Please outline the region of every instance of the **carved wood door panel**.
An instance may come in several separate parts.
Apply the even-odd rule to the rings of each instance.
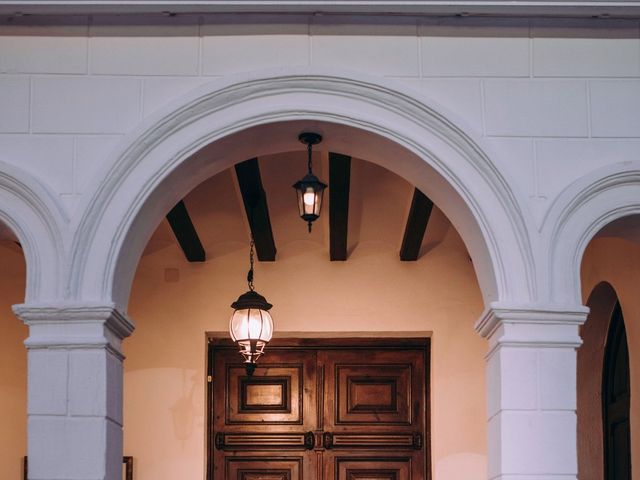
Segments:
[[[318,352],[320,369],[324,374],[324,411],[322,429],[324,433],[323,452],[324,478],[339,480],[405,480],[426,478],[424,442],[425,422],[425,390],[424,352],[420,350],[384,351],[366,349],[357,351],[325,350]]]
[[[314,445],[314,431],[316,427],[316,389],[308,386],[317,384],[315,352],[310,353],[299,350],[278,351],[273,349],[261,358],[253,375],[248,377],[240,357],[235,349],[220,349],[214,354],[213,397],[213,424],[215,449],[213,453],[213,480],[301,480],[310,478],[307,472],[315,468],[314,456],[309,454]]]
[[[262,357],[253,376],[248,376],[235,348],[227,342],[217,342],[210,351],[211,373],[209,412],[209,479],[214,480],[420,480],[429,478],[426,418],[428,343],[424,340],[396,340],[378,341],[341,339],[320,341],[300,340],[282,340],[269,346],[268,354]]]

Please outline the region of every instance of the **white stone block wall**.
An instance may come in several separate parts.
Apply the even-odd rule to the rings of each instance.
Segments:
[[[30,95],[30,82],[28,77],[24,76],[4,76],[0,81],[0,103],[2,106],[4,114],[0,120],[0,128],[3,133],[29,133]]]
[[[574,180],[604,165],[639,160],[640,137],[640,21],[500,19],[415,19],[381,20],[289,17],[253,24],[237,17],[207,18],[177,16],[153,25],[137,25],[125,18],[114,19],[74,17],[55,26],[1,25],[0,37],[0,161],[18,166],[42,181],[65,202],[72,223],[82,195],[91,195],[92,179],[108,166],[111,151],[144,120],[197,86],[240,73],[270,68],[285,74],[291,66],[310,66],[388,78],[427,102],[484,143],[491,158],[540,221],[552,202]],[[494,454],[489,473],[490,478],[575,479],[575,354],[577,325],[553,310],[554,321],[570,323],[570,334],[560,340],[545,326],[542,338],[532,338],[526,325],[514,329],[518,341],[529,341],[528,348],[495,338],[497,348],[489,360],[489,443]],[[83,431],[115,440],[94,451],[96,458],[117,457],[120,443],[120,373],[102,354],[67,346],[56,352],[33,350],[30,354],[30,448],[40,453],[35,478],[47,478],[46,466],[57,462],[51,455],[68,456]],[[105,407],[96,412],[71,379],[87,379],[89,364],[82,358],[89,354]],[[91,466],[70,473],[62,467],[57,478],[72,474],[77,478],[116,478],[108,462],[98,471]],[[71,440],[59,443],[63,453],[47,450],[64,431]],[[532,435],[516,448],[523,431]],[[517,315],[538,316],[522,307]],[[83,420],[65,418],[79,413]]]
[[[366,24],[362,19],[348,18],[343,20],[297,17],[250,23],[228,17],[224,20],[177,16],[155,25],[113,24],[113,19],[73,19],[70,26],[0,26],[0,160],[23,167],[47,183],[72,208],[121,136],[131,131],[142,119],[198,85],[226,76],[261,69],[306,65],[344,69],[391,78],[419,92],[467,128],[485,138],[492,149],[493,158],[531,202],[533,210],[540,216],[559,192],[576,177],[606,164],[637,159],[640,131],[640,22],[632,20],[583,20],[485,19],[402,20],[392,23]]]

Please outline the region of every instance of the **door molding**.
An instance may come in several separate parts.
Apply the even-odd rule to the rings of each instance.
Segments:
[[[425,479],[431,478],[431,453],[430,356],[431,340],[427,335],[403,337],[363,337],[353,336],[320,338],[316,337],[290,337],[274,338],[267,347],[267,351],[339,350],[348,349],[354,351],[376,348],[381,351],[422,350],[424,354],[424,435],[416,434],[400,439],[394,439],[395,444],[388,447],[412,450],[424,450]],[[206,448],[207,452],[207,480],[213,479],[214,450],[241,450],[249,448],[255,442],[274,440],[279,442],[284,439],[267,439],[264,434],[259,438],[245,438],[241,435],[232,436],[217,433],[214,438],[213,394],[214,390],[214,354],[219,351],[235,351],[237,347],[225,332],[223,338],[217,333],[207,333],[207,410],[206,414],[207,428]],[[301,449],[309,449],[311,435],[307,435],[302,438],[289,438],[288,448]],[[340,448],[333,440],[325,437],[314,438],[313,445],[329,449]],[[358,436],[341,434],[340,437],[348,440],[346,444],[359,443],[362,439],[366,445],[371,439]],[[324,445],[329,441],[332,445]],[[228,439],[233,445],[229,445]]]

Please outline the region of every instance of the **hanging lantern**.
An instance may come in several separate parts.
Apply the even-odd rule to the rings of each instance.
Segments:
[[[273,321],[269,311],[273,307],[265,298],[254,290],[253,279],[254,243],[252,238],[250,246],[250,269],[247,275],[249,290],[238,298],[231,306],[235,310],[230,321],[229,329],[231,337],[237,345],[244,360],[247,373],[250,377],[254,373],[257,359],[264,353],[264,348],[271,339],[273,331]]]
[[[301,218],[307,222],[309,232],[311,232],[312,226],[312,222],[319,218],[321,212],[323,193],[327,185],[320,181],[312,172],[312,146],[321,142],[322,138],[320,134],[306,132],[299,135],[299,139],[303,144],[307,145],[308,161],[308,173],[300,180],[293,185],[297,193],[299,213]]]

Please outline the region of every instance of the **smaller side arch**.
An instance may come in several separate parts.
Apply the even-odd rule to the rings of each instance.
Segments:
[[[549,254],[547,268],[549,275],[547,296],[556,304],[574,304],[582,302],[581,295],[580,266],[585,249],[592,238],[604,227],[616,219],[640,213],[640,160],[610,165],[596,170],[572,183],[555,201],[544,220],[542,231]]]
[[[25,302],[59,301],[64,295],[64,277],[65,237],[64,233],[68,219],[58,200],[47,188],[29,174],[18,168],[0,161],[0,222],[4,223],[18,238],[24,252],[27,268],[27,278],[25,296]]]

